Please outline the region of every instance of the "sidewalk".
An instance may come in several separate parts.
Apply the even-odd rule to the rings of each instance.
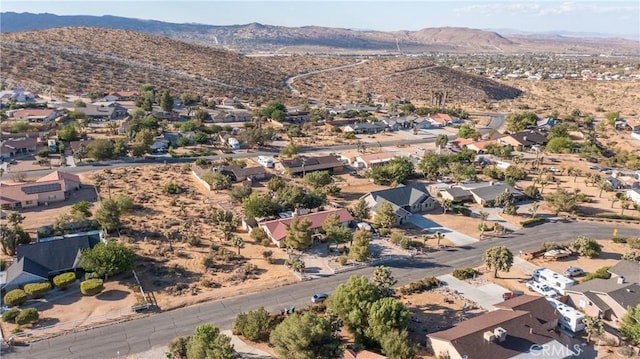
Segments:
[[[240,358],[263,359],[269,359],[273,358],[270,354],[266,352],[248,345],[241,340],[236,336],[232,334],[231,330],[225,330],[220,333],[231,337],[231,342],[234,346],[235,350],[239,355]]]
[[[423,215],[418,214],[414,214],[408,217],[408,221],[413,224],[420,228],[427,229],[432,233],[439,232],[445,235],[446,239],[452,242],[457,246],[465,246],[473,244],[479,241],[478,240],[465,234],[458,232],[446,227],[444,227],[433,221],[424,217]]]
[[[533,271],[539,268],[541,268],[527,261],[519,256],[514,256],[514,260],[513,265],[514,266],[521,270],[525,273],[529,275],[532,275]]]

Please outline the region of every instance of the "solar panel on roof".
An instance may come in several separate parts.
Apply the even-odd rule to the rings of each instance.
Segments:
[[[35,194],[39,193],[56,191],[60,191],[62,187],[60,183],[53,183],[49,184],[45,184],[29,186],[22,187],[22,191],[27,194]]]

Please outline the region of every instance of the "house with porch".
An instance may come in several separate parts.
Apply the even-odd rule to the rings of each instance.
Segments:
[[[406,185],[401,184],[394,188],[371,192],[361,198],[364,199],[371,211],[375,213],[382,203],[386,202],[390,203],[396,215],[396,226],[406,222],[407,218],[413,213],[419,213],[433,209],[439,202],[429,194],[424,186],[420,184]]]
[[[283,240],[286,238],[287,230],[294,218],[306,219],[311,222],[310,230],[315,233],[319,233],[322,229],[323,224],[329,216],[333,214],[338,216],[343,226],[348,226],[354,219],[347,209],[341,208],[324,211],[316,212],[305,214],[301,214],[297,211],[284,218],[266,221],[258,223],[258,226],[263,229],[272,242],[279,247],[283,247]]]

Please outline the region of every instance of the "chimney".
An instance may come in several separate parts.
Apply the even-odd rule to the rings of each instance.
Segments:
[[[486,342],[490,343],[494,341],[495,340],[495,336],[493,332],[491,331],[486,331],[483,333],[483,337]]]
[[[498,327],[494,329],[494,334],[498,342],[502,342],[506,340],[507,331],[503,328],[502,327]]]
[[[623,284],[625,283],[625,279],[624,276],[619,276],[617,280],[617,284]]]

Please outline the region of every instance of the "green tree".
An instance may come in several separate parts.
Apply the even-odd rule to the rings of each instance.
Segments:
[[[85,219],[91,217],[92,215],[91,211],[90,210],[91,205],[92,204],[87,201],[81,201],[72,205],[71,210],[71,215],[77,218],[81,218]]]
[[[438,153],[439,152],[444,148],[445,148],[449,141],[447,135],[445,134],[438,134],[435,141],[436,148],[438,149]]]
[[[299,147],[297,146],[293,143],[289,143],[280,150],[280,155],[286,157],[291,157],[299,153]]]
[[[127,156],[127,140],[124,138],[117,138],[114,143],[113,148],[113,157],[115,158],[119,158]]]
[[[385,266],[377,266],[374,270],[373,275],[371,280],[372,284],[376,286],[380,292],[381,296],[388,297],[392,296],[394,292],[393,287],[398,281],[393,277],[392,272],[390,268]]]
[[[366,261],[370,256],[370,243],[371,237],[370,233],[362,229],[358,229],[353,236],[353,242],[349,250],[349,257],[354,260],[359,262]]]
[[[640,304],[638,304],[634,307],[627,307],[627,313],[622,317],[619,332],[623,339],[637,346],[640,345]]]
[[[243,211],[245,215],[250,218],[255,218],[264,217],[272,215],[276,212],[277,208],[273,202],[268,196],[264,195],[254,192],[243,200]]]
[[[99,161],[112,159],[114,156],[114,146],[112,141],[108,139],[96,139],[90,143],[87,147],[87,153],[89,157]]]
[[[229,189],[231,186],[231,182],[228,176],[216,171],[205,171],[200,176],[204,181],[210,185],[213,190],[220,190]]]
[[[186,346],[187,359],[234,359],[236,355],[234,347],[231,343],[231,338],[223,334],[221,334],[219,329],[208,323],[197,326],[193,335],[189,339]]]
[[[305,175],[304,179],[306,184],[310,185],[314,188],[318,188],[323,187],[330,185],[334,181],[332,175],[327,171],[313,171],[315,172],[310,172]]]
[[[58,138],[61,141],[75,141],[79,139],[80,137],[76,127],[77,124],[73,122],[65,126],[57,132]]]
[[[405,306],[398,299],[391,297],[385,297],[374,302],[369,309],[367,332],[368,337],[372,338],[378,341],[383,338],[386,333],[395,330],[402,330],[407,328],[409,321],[409,312]]]
[[[396,224],[396,215],[390,202],[386,201],[380,204],[376,210],[375,215],[374,213],[373,221],[376,226],[380,228],[390,228]]]
[[[39,318],[39,314],[37,309],[32,307],[23,310],[16,316],[15,320],[16,324],[21,325],[23,325],[36,322]]]
[[[461,138],[471,138],[475,139],[480,137],[480,133],[468,124],[463,124],[459,129],[457,133],[457,136]]]
[[[90,249],[83,250],[80,257],[80,265],[85,271],[95,273],[106,280],[108,276],[112,276],[123,272],[131,270],[135,267],[136,259],[136,255],[133,249],[115,241],[109,241],[105,243],[100,243]]]
[[[310,247],[311,243],[311,238],[312,232],[310,228],[312,224],[308,219],[301,219],[298,217],[294,217],[290,223],[286,231],[286,236],[284,242],[286,248],[292,248],[301,250]]]
[[[389,359],[401,359],[414,358],[416,353],[415,347],[412,344],[407,330],[393,330],[383,334],[383,335],[379,340],[382,351]]]
[[[24,220],[25,219],[23,215],[16,211],[10,211],[12,212],[8,212],[6,218],[7,218],[7,222],[13,227],[15,227],[21,224]]]
[[[273,345],[279,359],[329,359],[338,358],[341,353],[340,342],[339,338],[332,329],[331,324],[328,320],[312,312],[306,312],[303,314],[296,313],[289,316],[272,331],[269,342]]]
[[[512,113],[507,116],[505,120],[507,124],[507,130],[511,132],[520,132],[524,130],[529,127],[535,126],[539,118],[535,113],[529,112],[522,113]]]
[[[265,145],[273,141],[275,136],[275,130],[271,127],[266,128],[258,127],[251,128],[246,128],[238,134],[238,138],[249,146],[252,147],[260,147]]]
[[[330,214],[325,221],[322,226],[323,232],[324,230],[326,242],[330,244],[333,243],[338,244],[350,242],[352,239],[352,234],[349,228],[344,227],[338,215],[334,214]]]
[[[561,123],[551,127],[547,135],[547,140],[551,140],[551,139],[560,137],[563,138],[569,138],[569,125],[565,123]]]
[[[545,147],[545,150],[552,153],[566,153],[570,152],[570,151],[573,146],[573,142],[570,138],[566,137],[555,137],[550,139]]]
[[[13,133],[21,133],[28,132],[31,128],[32,127],[30,123],[26,121],[16,121],[18,122],[14,122],[11,126],[10,132]]]
[[[498,274],[498,271],[508,272],[513,264],[513,254],[504,246],[498,246],[487,249],[484,253],[482,259],[488,270],[494,270],[494,278],[497,278]]]
[[[0,224],[0,245],[2,246],[2,250],[5,255],[9,255],[11,256],[15,255],[17,246],[30,243],[31,239],[28,233],[25,232],[21,227],[17,225],[10,227],[4,224]]]
[[[121,223],[120,220],[121,211],[117,203],[111,200],[103,200],[100,209],[97,210],[94,217],[102,227],[104,229],[110,232],[119,228]]]
[[[407,157],[397,157],[382,165],[376,166],[366,172],[366,176],[373,179],[376,184],[399,184],[414,173],[414,165],[411,159]]]
[[[255,310],[256,311],[242,312],[236,317],[234,327],[237,332],[249,340],[254,341],[264,342],[269,340],[269,335],[273,328],[273,322],[268,311],[262,306]]]
[[[274,101],[268,104],[265,108],[261,110],[261,114],[263,117],[272,119],[276,121],[282,121],[287,110],[285,105],[280,102]]]
[[[171,112],[173,109],[174,101],[169,90],[165,90],[162,95],[160,99],[160,106],[164,112]]]
[[[360,340],[366,338],[366,332],[368,329],[368,318],[371,305],[379,299],[381,295],[377,287],[371,283],[364,276],[352,275],[346,283],[340,284],[327,300],[327,308],[338,315],[343,322],[348,325],[350,331],[356,335],[356,339]]]
[[[170,341],[167,348],[168,351],[165,354],[167,359],[182,359],[186,357],[187,353],[187,349],[188,337],[176,337]]]
[[[353,216],[357,219],[361,221],[369,218],[369,207],[367,203],[364,199],[361,198],[354,206],[351,210]]]
[[[619,118],[620,113],[618,112],[608,112],[604,114],[607,122],[610,126],[614,126],[615,123]]]
[[[287,181],[283,178],[279,176],[274,176],[267,181],[267,189],[271,192],[277,192],[281,189],[287,186]]]

